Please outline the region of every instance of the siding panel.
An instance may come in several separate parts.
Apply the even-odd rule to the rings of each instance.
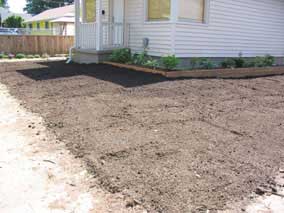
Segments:
[[[142,42],[143,38],[150,38],[149,49],[148,51],[150,55],[160,56],[171,53],[171,34],[172,24],[168,23],[146,23],[144,20],[144,0],[126,0],[126,21],[129,25],[129,45],[133,52],[139,52],[143,51],[143,47]]]
[[[176,55],[180,57],[236,57],[241,51],[245,57],[250,57],[260,55],[271,54],[275,56],[284,56],[284,0],[210,0],[209,20],[209,24],[187,23],[178,23],[176,26],[175,49]]]

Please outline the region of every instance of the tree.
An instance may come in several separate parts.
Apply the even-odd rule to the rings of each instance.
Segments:
[[[27,3],[25,8],[23,9],[26,11],[31,14],[33,14],[35,15],[40,13],[46,10],[63,6],[73,4],[74,0],[27,0]]]
[[[4,7],[7,6],[7,0],[0,0],[0,7]]]
[[[24,27],[24,23],[23,25],[24,20],[23,18],[19,16],[13,16],[15,15],[8,17],[3,23],[4,27],[11,28],[20,28]]]

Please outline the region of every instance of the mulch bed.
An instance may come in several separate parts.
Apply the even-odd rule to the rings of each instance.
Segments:
[[[157,69],[153,69],[134,65],[123,64],[119,63],[109,62],[103,62],[106,64],[112,65],[117,67],[129,69],[148,73],[159,74],[167,78],[243,78],[260,77],[278,75],[284,75],[284,66],[273,67],[255,68],[256,67],[251,68],[247,68],[225,69],[221,69],[199,70],[177,71],[166,71]]]
[[[59,140],[62,140],[77,158],[83,158],[99,184],[110,192],[125,194],[135,199],[136,203],[141,203],[152,212],[206,212],[207,209],[214,210],[226,209],[228,203],[242,200],[262,185],[272,183],[274,175],[284,160],[284,76],[246,79],[186,79],[170,80],[160,75],[135,71],[107,65],[67,65],[63,62],[53,62],[28,65],[24,64],[13,69],[0,70],[0,82],[8,86],[12,94],[22,101],[25,107],[39,114],[45,119],[46,125],[50,130],[55,132]]]

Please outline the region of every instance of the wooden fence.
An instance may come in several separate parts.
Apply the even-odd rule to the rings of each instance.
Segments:
[[[34,54],[44,54],[46,53],[52,56],[56,54],[64,54],[68,53],[69,48],[74,45],[74,36],[55,36],[23,35],[0,35],[0,52],[10,53],[17,54],[15,53]]]

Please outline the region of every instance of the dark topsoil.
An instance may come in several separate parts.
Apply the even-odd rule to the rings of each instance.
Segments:
[[[31,63],[13,64],[0,68],[0,82],[8,86],[12,94],[19,98],[28,109],[41,114],[45,118],[47,126],[55,131],[58,136],[76,156],[84,159],[96,176],[99,183],[113,193],[120,192],[127,194],[139,201],[152,212],[197,212],[201,209],[225,209],[227,203],[240,200],[254,191],[256,187],[272,180],[275,173],[284,159],[284,76],[237,80],[197,80],[189,79],[170,81],[157,75],[147,74],[116,68],[106,65],[67,65],[62,62],[35,64]]]

